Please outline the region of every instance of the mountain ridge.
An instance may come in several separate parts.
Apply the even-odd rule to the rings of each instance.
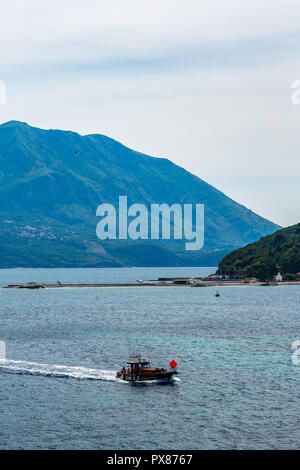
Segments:
[[[11,121],[0,125],[0,223],[3,228],[0,235],[0,266],[7,267],[29,265],[37,266],[42,261],[43,266],[72,265],[84,266],[131,265],[153,265],[153,258],[165,265],[197,265],[201,264],[216,265],[223,254],[273,232],[279,227],[234,201],[211,185],[164,157],[157,158],[132,150],[114,139],[100,134],[88,134],[83,136],[75,132],[55,129],[45,130],[17,121]],[[176,241],[99,241],[96,237],[96,226],[99,219],[95,216],[97,206],[103,202],[117,204],[119,195],[127,195],[129,203],[143,203],[147,205],[154,203],[204,203],[206,208],[206,234],[204,250],[194,253],[185,252],[183,245]],[[88,251],[95,242],[101,251],[97,253]],[[55,254],[56,249],[60,254],[60,261]],[[14,255],[10,242],[16,247]],[[30,252],[34,253],[30,262]],[[81,260],[76,263],[76,257]]]

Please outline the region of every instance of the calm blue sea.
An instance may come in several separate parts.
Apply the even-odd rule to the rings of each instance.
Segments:
[[[30,290],[0,290],[0,340],[6,342],[7,360],[0,363],[0,449],[290,449],[300,447],[300,366],[293,365],[291,343],[300,337],[300,286],[260,287],[219,287],[221,298],[215,298],[215,288],[163,287],[125,288],[85,288]],[[0,270],[0,285],[29,281],[46,282],[124,282],[161,277],[199,275],[212,272],[213,268],[133,268],[129,269],[72,269]],[[116,381],[115,374],[133,350],[150,359],[155,366],[166,366],[172,358],[177,361],[180,381],[166,385],[133,385]]]

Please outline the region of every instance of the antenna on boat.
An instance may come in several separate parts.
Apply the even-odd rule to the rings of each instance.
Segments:
[[[136,352],[132,351],[132,352],[129,357],[132,359],[139,358],[137,359],[141,360],[141,354],[140,354]]]

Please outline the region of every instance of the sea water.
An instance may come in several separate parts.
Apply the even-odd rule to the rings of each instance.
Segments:
[[[172,287],[128,287],[78,288],[29,290],[0,289],[0,339],[6,344],[6,360],[0,360],[0,449],[297,449],[300,444],[299,416],[300,382],[300,366],[292,363],[292,342],[300,338],[300,286],[256,287],[218,287],[221,297],[215,297],[216,288]],[[0,270],[0,285],[27,282],[133,282],[137,279],[154,279],[159,277],[207,275],[213,268],[133,268],[129,269],[104,269]],[[172,358],[178,362],[179,379],[170,384],[131,384],[115,379],[115,371],[120,370],[131,352],[137,352],[150,359],[154,366],[166,367]]]

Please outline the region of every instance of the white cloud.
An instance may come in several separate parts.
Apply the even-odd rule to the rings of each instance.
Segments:
[[[182,1],[172,0],[87,0],[83,3],[78,0],[54,0],[50,3],[33,0],[12,0],[1,5],[1,22],[0,36],[1,44],[5,44],[1,54],[3,59],[10,61],[18,60],[22,62],[29,61],[77,61],[124,58],[128,59],[176,55],[183,48],[212,42],[254,39],[294,33],[298,33],[298,22],[300,7],[298,0],[252,0],[225,0],[213,0],[202,2],[195,0]]]
[[[300,106],[292,106],[290,100],[292,80],[300,79],[300,67],[297,48],[300,3],[292,0],[262,1],[212,0],[208,2],[165,0],[121,0],[53,1],[49,3],[27,0],[11,0],[2,7],[0,37],[1,45],[2,79],[7,82],[8,103],[0,108],[0,122],[12,119],[23,120],[33,125],[69,129],[84,133],[99,132],[109,135],[138,150],[157,156],[167,156],[263,215],[283,224],[296,223],[298,219],[298,179],[294,176],[299,174],[298,152],[300,132]],[[278,192],[280,196],[279,203],[274,197]]]

